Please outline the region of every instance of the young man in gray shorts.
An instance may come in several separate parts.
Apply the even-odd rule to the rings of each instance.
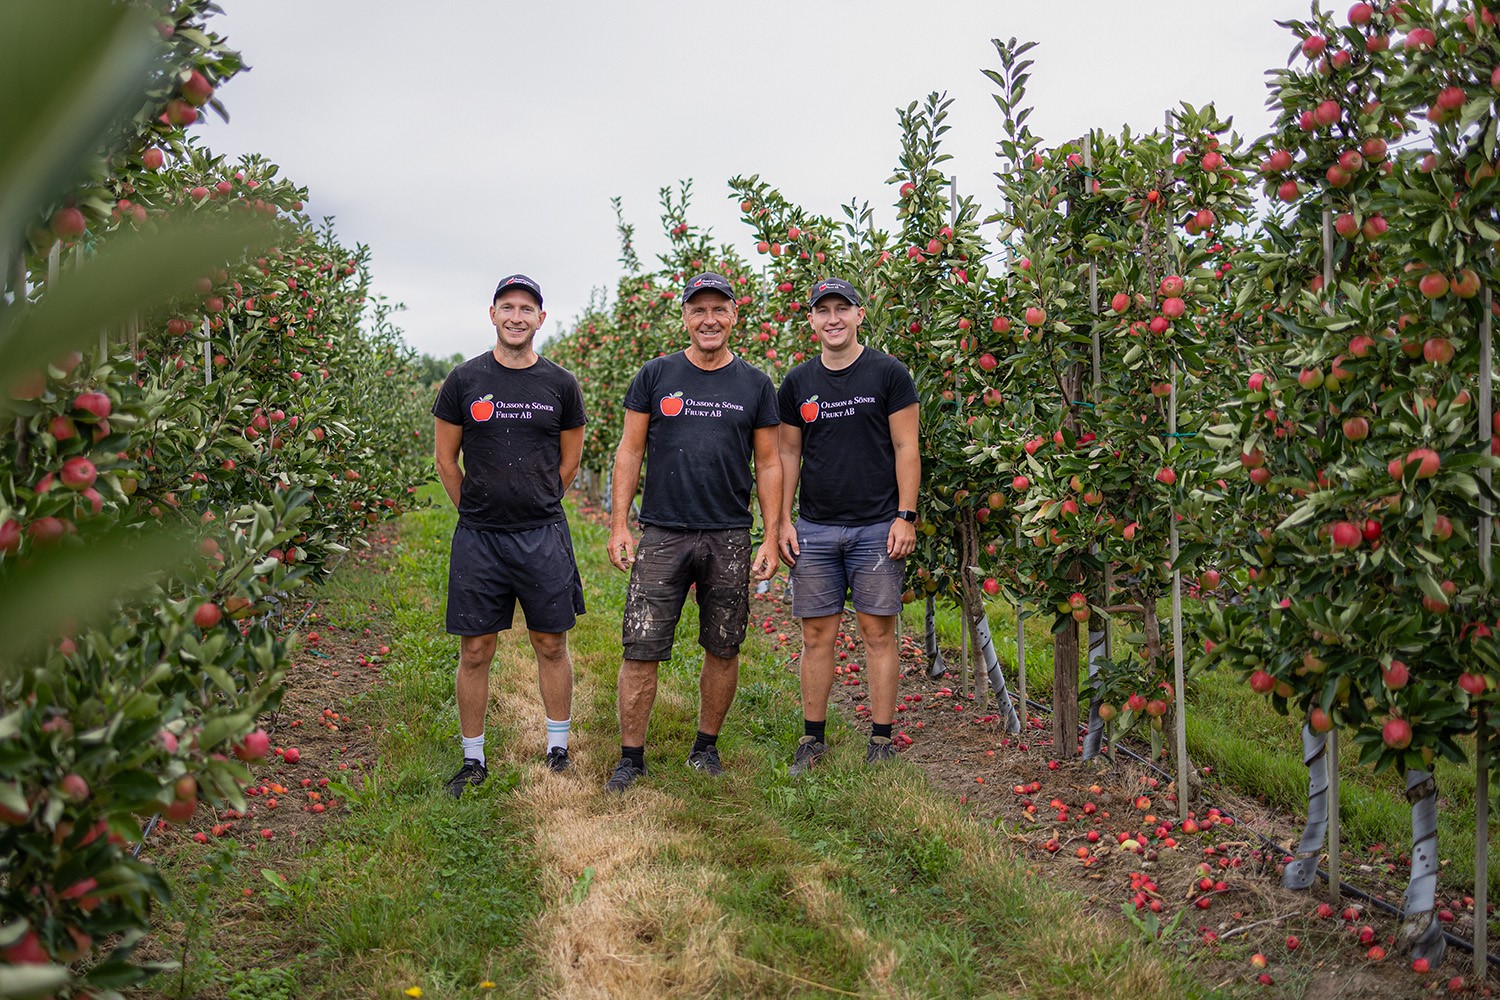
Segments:
[[[489,674],[499,631],[511,629],[515,605],[520,602],[536,658],[547,729],[546,765],[553,771],[567,770],[573,676],[566,635],[584,609],[583,593],[561,500],[580,463],[586,413],[578,383],[571,373],[535,353],[533,336],[545,320],[540,287],[528,276],[517,274],[501,279],[489,310],[496,332],[495,348],[458,365],[444,381],[434,406],[437,470],[444,489],[460,514],[452,544],[447,601],[447,632],[460,636],[460,662],[455,683],[463,750],[463,766],[445,785],[454,798],[486,779],[484,730]]]
[[[808,317],[822,352],[788,372],[778,393],[783,490],[779,555],[791,568],[794,615],[801,619],[804,646],[800,662],[804,728],[790,771],[797,774],[813,766],[826,752],[826,715],[835,662],[835,642],[846,598],[851,594],[865,651],[872,729],[865,760],[873,763],[893,757],[892,732],[900,667],[894,627],[901,605],[904,558],[915,549],[915,508],[920,478],[918,398],[912,376],[898,360],[859,343],[858,332],[865,315],[860,294],[850,283],[833,277],[814,284]],[[793,513],[799,482],[801,487],[800,520]]]
[[[695,587],[700,612],[699,643],[704,649],[698,730],[687,764],[715,777],[723,772],[716,740],[737,688],[739,648],[747,632],[749,576],[765,581],[776,572],[782,470],[777,453],[775,390],[767,376],[730,352],[729,342],[738,318],[733,286],[721,275],[709,273],[690,278],[683,293],[682,316],[691,343],[685,350],[648,361],[632,381],[625,398],[625,425],[614,463],[609,558],[618,569],[630,572],[622,630],[623,661],[617,682],[622,755],[604,788],[620,793],[647,773],[643,749],[661,661],[670,658],[674,633],[688,589]],[[626,522],[645,460],[649,462],[640,511],[643,532],[638,548]],[[767,536],[752,557],[750,495],[752,454],[756,492]]]

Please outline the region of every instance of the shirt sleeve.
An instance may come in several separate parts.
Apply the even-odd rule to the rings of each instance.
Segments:
[[[587,416],[582,392],[576,377],[568,373],[566,386],[563,397],[563,407],[561,429],[566,430],[577,428],[587,423]]]
[[[431,412],[437,418],[447,423],[461,426],[463,422],[463,411],[460,398],[461,389],[456,367],[445,379],[440,388]]]
[[[651,367],[648,362],[635,376],[628,387],[624,400],[624,405],[626,409],[634,412],[651,413],[651,390],[655,380],[652,376]]]
[[[897,360],[892,359],[887,380],[887,415],[892,414],[920,401],[912,376],[908,369]]]
[[[800,414],[798,402],[796,398],[798,394],[793,375],[789,372],[777,393],[777,399],[780,422],[800,427],[803,423]]]
[[[756,429],[779,425],[781,421],[777,413],[777,402],[775,388],[769,377],[761,373],[761,388],[757,404],[757,408],[753,425]]]

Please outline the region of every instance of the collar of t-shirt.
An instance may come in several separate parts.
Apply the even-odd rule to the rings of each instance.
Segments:
[[[821,352],[818,357],[819,368],[827,375],[837,378],[843,376],[852,370],[862,359],[866,351],[865,345],[860,345],[858,354],[846,365],[841,368],[835,369],[828,367],[824,361]]]

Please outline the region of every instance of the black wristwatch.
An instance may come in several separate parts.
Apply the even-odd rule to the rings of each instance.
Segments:
[[[896,517],[905,521],[915,523],[917,520],[917,513],[912,510],[897,510]]]

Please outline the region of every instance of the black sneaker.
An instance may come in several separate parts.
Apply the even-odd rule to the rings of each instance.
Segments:
[[[605,784],[604,788],[605,792],[622,793],[639,778],[646,775],[647,771],[644,765],[638,766],[629,758],[622,757],[615,766],[612,776]]]
[[[487,779],[487,767],[483,761],[470,758],[466,758],[460,770],[445,784],[449,794],[456,799],[461,797],[466,786],[479,786]]]
[[[571,766],[568,749],[564,747],[555,747],[549,749],[546,754],[545,763],[549,770],[560,773],[569,770]]]
[[[787,773],[791,775],[798,775],[811,769],[827,752],[829,748],[824,742],[811,735],[804,735],[800,739],[796,749],[793,762]]]
[[[723,769],[717,745],[709,745],[703,749],[690,752],[686,762],[689,767],[714,777],[722,775]]]
[[[876,764],[892,760],[896,757],[896,749],[889,737],[872,737],[869,742],[865,759],[868,764]]]

